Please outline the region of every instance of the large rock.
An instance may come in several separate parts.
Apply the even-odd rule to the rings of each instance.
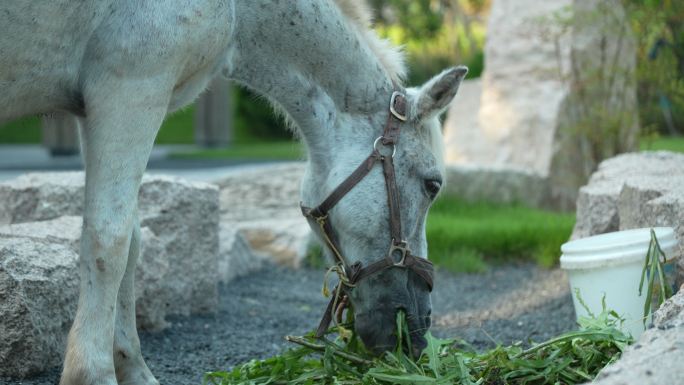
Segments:
[[[219,236],[220,240],[218,272],[219,280],[226,283],[237,277],[243,276],[262,267],[264,263],[264,257],[254,253],[250,245],[243,235],[238,230],[234,223],[221,222]]]
[[[271,165],[238,173],[214,182],[220,186],[221,216],[222,226],[233,229],[242,235],[258,258],[269,258],[277,263],[299,268],[305,256],[311,236],[311,231],[299,208],[299,190],[305,166],[302,162]]]
[[[141,227],[142,248],[141,254],[137,262],[136,271],[136,312],[137,322],[140,327],[150,330],[158,330],[163,328],[167,325],[165,318],[168,312],[174,308],[170,305],[174,299],[170,294],[166,282],[174,279],[170,275],[169,265],[162,240],[158,237],[147,227]],[[52,220],[5,225],[0,226],[0,242],[12,238],[27,238],[42,242],[51,242],[68,246],[76,253],[79,254],[82,225],[82,216],[64,216]],[[72,280],[78,277],[77,264],[69,267],[73,268]],[[32,258],[29,254],[25,258]]]
[[[477,150],[470,150],[467,146],[489,146],[488,142],[483,137],[484,133],[480,130],[479,117],[482,89],[482,81],[480,77],[475,79],[464,79],[458,89],[458,96],[450,106],[444,125],[444,140],[446,149],[445,158],[447,164],[456,165],[481,165],[485,167],[495,163],[490,160],[484,161],[478,158],[474,158],[470,153],[477,154]],[[480,149],[480,151],[487,151],[491,154],[493,149]]]
[[[534,207],[549,207],[547,179],[536,173],[525,169],[517,169],[509,167],[466,165],[447,165],[446,170],[446,182],[445,193],[457,196],[467,201],[483,201],[502,203],[514,203]]]
[[[215,309],[218,299],[217,285],[218,277],[219,230],[218,225],[219,217],[218,188],[205,183],[186,181],[176,177],[153,175],[144,176],[139,195],[139,208],[141,223],[157,240],[166,263],[147,255],[142,256],[142,270],[139,274],[138,281],[149,280],[160,286],[166,293],[163,297],[169,314],[188,314],[192,312],[206,312]],[[83,172],[56,172],[52,173],[30,173],[0,184],[0,225],[49,220],[63,215],[82,215],[83,207],[84,176]],[[155,329],[162,325],[157,320],[149,320]]]
[[[643,385],[680,384],[684,383],[682,371],[684,367],[682,361],[684,354],[684,287],[675,296],[666,301],[654,315],[654,327],[645,331],[637,342],[628,348],[617,362],[603,369],[593,384],[608,385],[629,385],[636,384]]]
[[[143,178],[139,199],[141,226],[148,227],[162,241],[169,268],[168,280],[166,284],[171,300],[170,306],[174,314],[188,314],[192,312],[213,312],[218,303],[218,294],[219,222],[219,207],[218,190],[214,185],[198,182],[191,182],[171,176],[151,176]]]
[[[577,220],[571,238],[575,239],[608,232],[628,229],[661,226],[670,226],[674,228],[679,241],[680,249],[676,252],[676,256],[682,256],[684,248],[684,155],[664,151],[623,154],[604,161],[600,164],[598,169],[591,177],[588,184],[581,188],[577,204]],[[681,274],[684,270],[684,258],[679,258],[680,283],[682,279]]]
[[[78,276],[77,259],[82,220],[84,181],[83,173],[40,173],[30,174],[0,184],[0,263],[0,371],[0,375],[24,376],[59,364],[64,346],[64,339],[72,322],[78,296]],[[160,329],[166,326],[165,315],[213,311],[217,304],[219,237],[219,215],[218,190],[215,186],[163,176],[144,176],[139,197],[142,244],[142,253],[136,271],[136,308],[139,326],[149,329]]]
[[[679,289],[679,291],[674,296],[665,301],[653,315],[653,326],[660,329],[671,327],[679,327],[684,326],[684,286]]]
[[[0,238],[0,376],[22,377],[39,372],[60,362],[65,343],[65,339],[75,313],[78,295],[79,283],[74,274],[78,255],[70,245],[56,242],[52,240],[26,237]]]
[[[0,208],[0,224],[8,224],[46,220],[68,215],[82,215],[84,198],[84,174],[80,172],[60,172],[58,173],[29,173],[12,180],[0,183]]]
[[[509,167],[526,169],[549,179],[549,197],[557,208],[570,208],[574,205],[578,188],[583,185],[601,158],[635,148],[637,135],[636,94],[634,83],[635,48],[623,10],[617,0],[498,0],[493,2],[489,18],[485,51],[485,69],[481,86],[479,82],[464,83],[465,87],[450,109],[445,126],[447,149],[446,154],[448,163],[471,164],[487,167]],[[558,24],[556,16],[566,10],[576,14],[567,25]]]
[[[580,238],[601,233],[626,229],[660,226],[671,226],[675,228],[681,249],[677,252],[680,275],[684,261],[681,251],[684,244],[684,155],[662,151],[625,154],[603,161],[586,186],[581,188],[577,206],[577,222],[571,238]],[[618,362],[604,369],[594,383],[603,385],[636,384],[682,384],[682,358],[684,354],[684,287],[676,296],[667,301],[654,315],[654,328],[645,331],[637,342],[627,350]]]
[[[0,335],[8,337],[0,339],[0,374],[20,377],[59,365],[64,347],[64,340],[73,319],[78,299],[78,252],[83,218],[75,216],[65,216],[52,220],[0,226]],[[163,246],[158,238],[145,226],[141,230],[143,245],[136,272],[136,315],[139,326],[148,329],[160,329],[166,325],[165,317],[172,299],[166,286],[169,271]],[[30,298],[38,294],[40,298]]]

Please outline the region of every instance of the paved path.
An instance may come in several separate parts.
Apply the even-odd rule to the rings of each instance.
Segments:
[[[173,152],[194,148],[183,145],[156,145],[153,150],[148,165],[147,172],[153,174],[169,174],[179,176],[191,180],[208,182],[238,172],[253,168],[265,167],[275,162],[271,161],[220,159],[213,160],[209,159],[197,160],[174,159],[169,156]],[[80,155],[51,157],[46,149],[40,146],[32,145],[0,145],[0,181],[12,179],[27,172],[56,171],[74,171],[83,169],[83,164]]]

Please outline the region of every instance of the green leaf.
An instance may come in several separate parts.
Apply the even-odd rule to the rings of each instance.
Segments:
[[[435,338],[429,331],[426,335],[427,345],[426,349],[424,350],[423,355],[427,355],[428,359],[428,365],[436,377],[437,378],[441,378],[441,361],[440,354],[442,350],[445,346],[451,345],[453,342],[452,340],[442,339]]]
[[[417,374],[399,374],[395,375],[379,372],[375,372],[372,368],[367,374],[372,377],[381,381],[385,381],[394,384],[405,384],[409,385],[414,384],[436,384],[436,380],[430,377]]]

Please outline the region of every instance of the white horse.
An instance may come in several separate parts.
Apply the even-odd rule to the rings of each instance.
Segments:
[[[135,324],[134,273],[141,242],[137,209],[138,189],[158,130],[166,114],[193,101],[215,75],[221,74],[265,95],[285,115],[308,149],[308,165],[300,196],[304,204],[317,205],[369,154],[387,119],[389,99],[405,72],[401,54],[372,32],[366,6],[358,0],[202,0],[148,1],[118,0],[6,0],[0,3],[0,122],[31,114],[67,111],[80,117],[83,153],[86,171],[85,208],[80,257],[80,294],[77,313],[68,340],[60,384],[158,384],[142,358]],[[424,217],[444,178],[440,125],[437,117],[452,100],[467,69],[456,66],[441,73],[421,87],[407,89],[408,112],[394,159],[405,240],[415,255],[427,256]],[[430,299],[424,284],[403,270],[394,268],[358,284],[353,299],[359,333],[372,348],[391,346],[395,314],[398,308],[407,310],[418,345],[424,330],[429,327]],[[330,212],[342,252],[353,262],[371,263],[386,254],[391,241],[387,226],[389,212],[381,167],[376,167]]]

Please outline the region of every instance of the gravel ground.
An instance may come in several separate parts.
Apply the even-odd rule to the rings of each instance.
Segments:
[[[163,385],[179,385],[200,384],[203,372],[224,369],[253,358],[263,358],[279,353],[286,345],[282,337],[289,334],[300,335],[315,327],[325,303],[320,293],[322,271],[304,269],[296,271],[270,265],[260,272],[240,278],[221,288],[222,301],[216,314],[170,318],[173,326],[160,333],[141,333],[144,356],[151,369]],[[443,337],[459,337],[479,348],[487,348],[499,343],[507,344],[517,341],[542,341],[574,327],[574,314],[566,276],[561,271],[540,269],[531,264],[497,267],[484,274],[456,276],[438,271],[433,299],[433,334]],[[32,385],[54,384],[58,383],[59,367],[39,377],[19,381],[0,378],[0,384],[17,385],[21,384]]]

